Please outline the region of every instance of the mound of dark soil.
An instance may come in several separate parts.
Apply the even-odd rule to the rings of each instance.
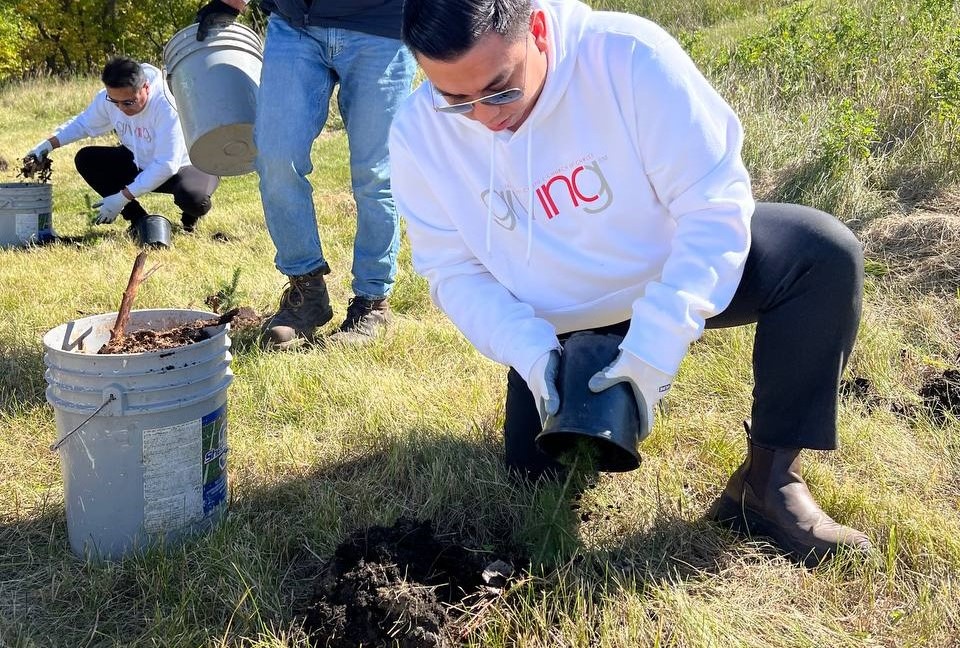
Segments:
[[[933,420],[941,425],[946,419],[947,415],[960,416],[960,370],[954,369],[947,369],[940,375],[934,376],[925,381],[918,393]]]
[[[497,591],[506,581],[505,568],[498,569],[491,580],[491,557],[457,544],[439,541],[433,534],[431,522],[400,518],[391,528],[376,526],[353,533],[337,549],[317,580],[314,591],[314,601],[305,612],[304,627],[319,645],[333,648],[395,646],[403,648],[428,648],[451,647],[459,643],[453,626],[459,615],[455,607],[462,609]]]

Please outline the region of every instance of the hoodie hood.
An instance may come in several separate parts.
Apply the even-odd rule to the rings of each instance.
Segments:
[[[546,18],[547,26],[547,70],[544,85],[533,110],[518,132],[528,127],[536,127],[537,121],[547,119],[567,90],[573,75],[582,33],[593,10],[580,2],[572,2],[568,0],[534,0],[534,10],[543,10]]]

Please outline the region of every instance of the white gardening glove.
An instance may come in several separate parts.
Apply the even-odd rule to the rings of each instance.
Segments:
[[[621,350],[614,362],[595,374],[589,381],[588,386],[593,392],[600,392],[617,383],[626,382],[631,386],[639,407],[645,416],[644,427],[641,431],[641,438],[645,437],[653,427],[654,407],[670,390],[672,380],[671,376],[652,367],[628,351]]]
[[[554,349],[543,354],[534,362],[531,368],[527,384],[534,397],[542,425],[548,416],[556,414],[559,409],[560,401],[556,385],[560,356],[560,350]]]
[[[116,218],[124,207],[131,201],[124,196],[122,192],[107,196],[92,205],[93,208],[99,208],[99,214],[95,220],[95,224],[108,224],[113,223]]]
[[[52,144],[46,139],[45,139],[28,152],[25,157],[33,157],[40,161],[42,161],[53,149]]]

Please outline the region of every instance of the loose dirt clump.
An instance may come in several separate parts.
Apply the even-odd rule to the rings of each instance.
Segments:
[[[960,370],[954,369],[947,369],[940,375],[934,376],[925,381],[918,393],[923,400],[924,405],[932,419],[939,424],[945,423],[947,415],[960,416]]]
[[[48,155],[41,160],[32,155],[28,155],[22,159],[22,165],[20,169],[19,175],[25,179],[33,179],[36,175],[36,181],[42,183],[48,182],[52,176],[52,161]]]
[[[433,535],[431,522],[401,518],[391,527],[376,526],[353,533],[337,549],[315,582],[313,603],[305,610],[304,628],[319,644],[330,648],[398,646],[402,648],[448,648],[459,644],[457,622],[464,609],[499,591],[512,569],[503,561],[490,562],[490,557],[457,544],[443,542]],[[491,582],[492,573],[499,582]]]

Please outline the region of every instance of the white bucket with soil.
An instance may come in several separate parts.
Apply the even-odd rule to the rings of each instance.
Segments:
[[[68,536],[71,549],[78,555],[113,560],[156,543],[169,543],[212,529],[227,513],[227,389],[231,381],[228,324],[210,328],[210,338],[175,348],[137,353],[96,355],[108,340],[117,315],[113,313],[77,319],[52,329],[43,338],[47,401],[54,407],[58,440],[54,445],[61,457]],[[167,330],[217,315],[199,310],[132,310],[126,334],[142,330]]]
[[[253,171],[256,148],[252,139],[262,61],[262,42],[255,32],[239,23],[213,24],[205,41],[196,41],[197,23],[192,24],[176,33],[164,47],[163,56],[168,85],[176,101],[186,144],[192,164],[205,172],[219,176],[241,175]]]
[[[20,183],[0,183],[0,247],[19,247],[51,240],[54,236],[52,225],[52,185],[48,183],[39,183],[24,182]]]

